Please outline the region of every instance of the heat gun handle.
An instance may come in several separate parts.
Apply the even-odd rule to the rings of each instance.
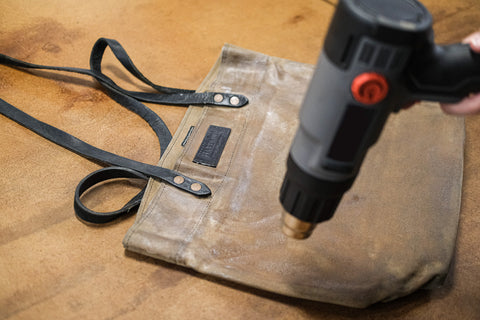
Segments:
[[[410,90],[415,100],[426,100],[444,102],[456,102],[467,96],[471,93],[480,91],[480,54],[473,52],[468,44],[455,44],[443,46],[434,45],[430,51],[426,54],[418,54],[412,62],[408,71],[408,75],[410,83]]]

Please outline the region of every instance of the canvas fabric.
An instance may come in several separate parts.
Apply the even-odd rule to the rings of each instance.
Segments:
[[[279,201],[279,192],[286,168],[286,161],[290,145],[298,125],[298,112],[313,71],[314,66],[269,56],[226,44],[217,62],[198,90],[232,92],[246,95],[250,101],[248,105],[238,109],[215,107],[190,107],[160,163],[207,184],[213,190],[210,197],[200,198],[155,180],[151,180],[133,226],[128,231],[123,241],[125,249],[190,268],[208,275],[283,295],[355,307],[364,307],[380,301],[388,301],[408,294],[420,288],[439,286],[448,271],[454,252],[460,210],[463,166],[464,119],[443,115],[437,104],[422,103],[390,117],[379,141],[369,152],[359,175],[351,190],[346,193],[334,217],[329,221],[319,225],[308,240],[293,240],[281,233],[282,206]],[[192,162],[210,125],[230,128],[231,132],[216,168]]]

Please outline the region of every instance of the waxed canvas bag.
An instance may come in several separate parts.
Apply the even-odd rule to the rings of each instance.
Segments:
[[[408,294],[420,288],[440,286],[448,270],[454,252],[460,208],[463,164],[464,119],[443,115],[437,104],[423,103],[391,116],[379,141],[369,152],[359,175],[351,190],[344,197],[333,219],[318,226],[310,238],[302,241],[288,238],[281,233],[280,220],[283,209],[278,199],[289,148],[298,124],[297,115],[313,70],[313,66],[272,57],[226,44],[218,61],[197,91],[235,92],[249,97],[249,105],[238,109],[226,108],[190,107],[160,163],[164,167],[173,169],[207,184],[212,190],[211,197],[201,198],[151,179],[135,222],[123,240],[126,249],[196,270],[209,275],[284,295],[355,307],[364,307],[377,302],[391,300]],[[216,166],[195,161],[211,126],[228,134]]]

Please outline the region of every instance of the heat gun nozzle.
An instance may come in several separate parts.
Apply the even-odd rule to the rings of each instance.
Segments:
[[[282,228],[282,232],[287,236],[296,239],[305,239],[309,237],[313,231],[316,225],[315,223],[305,222],[286,212],[284,212],[282,219],[283,223]]]

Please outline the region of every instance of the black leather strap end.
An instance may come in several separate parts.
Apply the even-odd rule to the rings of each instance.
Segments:
[[[197,93],[205,96],[204,100],[206,105],[211,105],[238,108],[242,107],[248,104],[249,101],[247,97],[243,95],[231,93],[207,92],[202,93]]]

